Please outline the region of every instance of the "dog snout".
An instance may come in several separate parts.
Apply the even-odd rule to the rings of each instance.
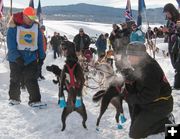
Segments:
[[[46,66],[46,70],[48,71],[52,71],[52,67],[50,66]]]

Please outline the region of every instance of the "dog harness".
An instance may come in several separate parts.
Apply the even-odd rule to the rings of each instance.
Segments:
[[[70,67],[67,63],[66,66],[67,67],[70,77],[70,84],[67,80],[66,85],[67,89],[70,90],[70,88],[73,88],[71,87],[75,88],[79,88],[79,85],[76,81],[75,83],[74,70],[77,64],[75,63],[71,69]]]

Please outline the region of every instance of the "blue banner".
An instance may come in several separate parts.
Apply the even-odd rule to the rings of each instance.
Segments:
[[[43,24],[42,11],[41,4],[40,0],[39,1],[37,11],[37,16],[40,24],[42,25]]]
[[[146,8],[145,1],[143,0],[138,0],[138,12],[137,25],[138,27],[142,25],[142,14],[145,10]]]
[[[29,4],[29,8],[30,7],[34,8],[34,0],[30,0]]]

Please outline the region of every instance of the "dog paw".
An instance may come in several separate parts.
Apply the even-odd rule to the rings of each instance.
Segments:
[[[119,129],[123,129],[123,126],[120,124],[118,124],[117,127]]]
[[[99,127],[96,127],[96,131],[100,132],[98,131],[100,131]]]
[[[60,108],[65,108],[67,105],[64,99],[65,98],[60,98],[60,103],[59,104]]]
[[[81,106],[82,106],[81,98],[79,97],[76,98],[75,107],[77,108]]]
[[[125,123],[127,119],[126,119],[124,115],[120,115],[120,117],[121,123]]]

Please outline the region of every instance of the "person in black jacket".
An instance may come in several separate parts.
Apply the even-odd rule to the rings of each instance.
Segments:
[[[113,49],[116,55],[117,54],[122,54],[123,58],[125,55],[124,56],[125,52],[124,52],[128,43],[130,42],[130,36],[131,32],[130,27],[129,29],[127,23],[122,23],[121,25],[122,29],[121,30],[117,24],[113,24],[113,31],[111,33],[110,38],[109,36],[110,44],[111,44]]]
[[[54,59],[58,58],[57,57],[56,54],[57,54],[59,58],[60,54],[59,49],[60,41],[58,35],[58,33],[56,32],[54,32],[54,37],[53,35],[50,41],[50,43],[53,49],[54,53]]]
[[[173,109],[173,99],[171,94],[172,90],[164,73],[159,64],[151,57],[146,53],[146,48],[144,44],[139,42],[133,42],[128,45],[126,50],[127,58],[129,62],[132,67],[128,69],[121,70],[124,76],[126,85],[126,89],[128,93],[125,96],[127,103],[128,103],[131,120],[129,135],[132,138],[144,138],[150,135],[160,133],[165,131],[165,124],[170,124],[174,121],[168,120],[173,117],[171,113]]]
[[[79,30],[79,34],[77,34],[74,38],[73,43],[74,41],[77,55],[78,57],[79,55],[84,53],[85,51],[85,50],[89,49],[90,41],[90,37],[86,34],[84,32],[83,28],[80,28]]]
[[[179,90],[180,90],[180,60],[178,58],[179,53],[178,50],[179,49],[178,37],[176,34],[177,30],[177,24],[176,26],[177,21],[180,21],[180,16],[179,12],[173,4],[169,3],[165,5],[163,11],[165,13],[167,21],[167,27],[165,27],[163,28],[163,32],[165,32],[168,36],[168,51],[170,55],[170,59],[173,67],[175,69],[174,86],[173,88]]]
[[[110,35],[109,39],[110,43],[112,46],[113,50],[115,50],[115,39],[118,38],[119,38],[120,30],[119,26],[117,24],[113,24],[112,27],[113,29]]]

